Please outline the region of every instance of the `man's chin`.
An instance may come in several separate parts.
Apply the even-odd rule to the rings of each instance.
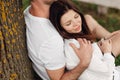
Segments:
[[[54,1],[58,1],[56,0],[48,0],[45,2],[47,5],[51,5]]]

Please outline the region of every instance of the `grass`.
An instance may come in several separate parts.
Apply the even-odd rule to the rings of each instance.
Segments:
[[[120,30],[120,10],[109,8],[108,13],[109,14],[103,15],[98,14],[97,9],[97,5],[93,4],[90,4],[79,2],[75,0],[72,1],[76,4],[77,4],[81,12],[85,14],[89,14],[93,16],[98,22],[100,24],[109,31],[111,32],[116,30]],[[29,4],[29,0],[23,0],[23,4],[24,10]],[[116,59],[116,65],[120,65],[120,57],[119,55]]]

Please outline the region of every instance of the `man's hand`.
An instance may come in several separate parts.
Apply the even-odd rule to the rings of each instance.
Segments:
[[[80,45],[80,48],[78,48],[72,43],[70,43],[71,47],[72,47],[79,58],[80,60],[80,64],[84,64],[82,65],[88,67],[88,66],[91,60],[93,51],[92,47],[91,42],[86,40],[87,39],[83,39],[79,38],[78,41]]]
[[[46,70],[48,74],[51,79],[52,80],[78,80],[79,77],[86,69],[88,67],[91,60],[93,51],[92,47],[91,42],[86,40],[87,39],[83,39],[79,38],[78,41],[80,45],[80,48],[78,48],[72,43],[70,43],[70,44],[74,50],[75,52],[78,56],[80,60],[80,63],[73,69],[65,72],[65,65],[63,68],[56,70],[47,70],[46,68]]]

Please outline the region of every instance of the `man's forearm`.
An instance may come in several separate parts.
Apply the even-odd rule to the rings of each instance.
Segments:
[[[80,64],[73,69],[69,71],[65,72],[61,79],[62,80],[77,80],[79,77],[84,71],[88,66],[85,66],[81,64]],[[69,76],[69,77],[68,78],[68,76]]]

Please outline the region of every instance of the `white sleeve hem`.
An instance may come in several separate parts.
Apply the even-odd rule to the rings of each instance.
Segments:
[[[47,67],[46,65],[46,69],[51,70],[55,70],[65,67],[65,63],[63,64],[59,64],[58,66],[54,67]]]

